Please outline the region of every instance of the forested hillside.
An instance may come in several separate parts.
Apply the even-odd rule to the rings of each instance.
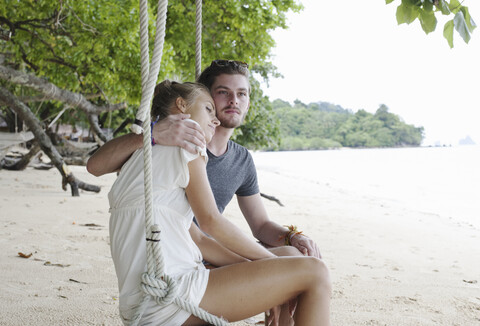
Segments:
[[[374,114],[361,109],[355,113],[351,110],[345,109],[340,106],[325,102],[320,102],[305,104],[297,100],[293,105],[287,102],[278,99],[272,102],[275,118],[279,120],[280,132],[280,150],[308,150],[347,147],[385,147],[418,146],[422,143],[424,128],[411,125],[406,123],[398,116],[390,112],[387,106],[382,104]]]

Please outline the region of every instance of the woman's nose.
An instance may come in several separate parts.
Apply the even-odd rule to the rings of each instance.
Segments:
[[[219,126],[220,125],[220,121],[215,117],[212,121],[215,126]]]

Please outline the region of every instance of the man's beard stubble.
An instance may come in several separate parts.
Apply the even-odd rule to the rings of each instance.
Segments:
[[[238,122],[236,119],[228,119],[216,117],[218,118],[220,122],[220,126],[221,126],[225,128],[233,129],[238,127],[242,125],[245,119],[247,111],[240,119]],[[229,109],[233,108],[231,107],[230,106],[225,108],[221,111],[224,111],[228,109]],[[234,108],[238,111],[240,112],[242,111],[238,108]]]

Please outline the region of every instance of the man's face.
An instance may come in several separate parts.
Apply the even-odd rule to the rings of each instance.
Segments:
[[[233,75],[227,74],[222,74],[217,77],[211,88],[211,94],[215,104],[218,119],[224,128],[235,128],[241,125],[249,108],[249,84],[246,76],[238,74]]]

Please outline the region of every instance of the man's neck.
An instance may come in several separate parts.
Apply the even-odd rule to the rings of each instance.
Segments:
[[[216,128],[215,133],[211,141],[210,142],[207,146],[208,150],[214,155],[217,156],[221,156],[227,151],[228,141],[233,133],[234,129],[235,128],[225,128],[220,126]]]

